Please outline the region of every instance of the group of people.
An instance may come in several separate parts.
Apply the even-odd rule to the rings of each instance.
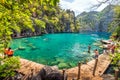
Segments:
[[[98,58],[99,54],[99,52],[96,48],[94,51],[95,55],[95,58]],[[91,47],[89,44],[88,49],[88,53],[90,53]]]
[[[114,54],[115,50],[115,44],[113,43],[108,43],[106,48],[104,49],[104,53],[110,53]]]
[[[103,48],[103,53],[107,53],[106,54],[110,53],[114,54],[115,50],[116,47],[114,43],[110,42],[112,43],[108,43],[106,48],[104,50]],[[98,49],[96,49],[94,50],[95,58],[98,58],[99,54],[99,53]],[[89,44],[88,49],[88,53],[90,53],[91,47]]]

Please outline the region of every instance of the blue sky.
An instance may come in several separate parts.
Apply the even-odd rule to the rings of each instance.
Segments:
[[[76,15],[77,15],[84,11],[91,11],[91,7],[94,5],[98,4],[99,2],[97,1],[104,1],[102,0],[60,0],[60,5],[62,9],[70,9],[74,11]],[[102,6],[95,10],[96,11],[100,11],[105,8],[108,4],[106,3],[107,4],[103,4]]]

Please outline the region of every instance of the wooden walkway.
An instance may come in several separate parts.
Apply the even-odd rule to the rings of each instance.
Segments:
[[[95,59],[93,60],[92,60],[86,64],[82,64],[81,67],[81,74],[80,72],[81,75],[80,76],[82,80],[85,80],[82,78],[85,78],[87,80],[104,80],[102,78],[98,79],[97,78],[101,76],[105,71],[108,67],[111,62],[110,56],[106,54],[102,54],[98,57],[98,61],[95,73],[95,76],[93,76],[93,71],[95,63]],[[73,68],[69,69],[65,72],[68,74],[68,80],[72,80],[72,78],[77,78],[78,72],[78,67]]]
[[[101,54],[98,58],[98,62],[95,73],[95,76],[91,75],[93,74],[94,64],[95,66],[95,60],[92,60],[87,63],[88,64],[82,64],[81,66],[81,71],[80,72],[81,76],[80,74],[81,80],[103,80],[100,76],[103,74],[108,67],[111,62],[110,56],[106,54]],[[37,74],[44,66],[44,65],[33,62],[25,59],[20,59],[21,64],[21,68],[17,71],[25,75],[28,75],[32,73]],[[68,76],[68,80],[72,80],[73,78],[77,78],[78,72],[78,67],[74,67],[74,68],[67,69],[66,72]]]
[[[20,66],[21,66],[19,70],[16,70],[19,72],[23,74],[24,75],[28,75],[32,73],[37,74],[44,66],[44,65],[31,61],[24,59],[20,59]]]

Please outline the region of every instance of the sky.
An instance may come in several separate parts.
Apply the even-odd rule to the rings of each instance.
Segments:
[[[83,11],[87,11],[87,12],[92,10],[94,9],[91,9],[92,6],[98,4],[99,2],[97,1],[103,1],[101,0],[60,0],[60,5],[62,9],[69,9],[74,11],[76,15],[77,15],[83,12]],[[96,11],[100,11],[104,9],[108,4],[106,4],[108,3],[104,4],[100,7],[95,10]]]

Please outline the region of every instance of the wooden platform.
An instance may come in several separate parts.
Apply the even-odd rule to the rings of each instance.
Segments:
[[[31,61],[24,59],[21,58],[20,60],[20,64],[21,66],[19,70],[16,70],[19,72],[25,75],[28,75],[32,73],[37,74],[44,66],[44,65]]]
[[[105,71],[108,67],[111,62],[110,56],[106,54],[101,54],[98,58],[98,62],[95,73],[95,76],[93,76],[93,71],[95,63],[95,59],[91,61],[86,64],[82,64],[81,67],[81,74],[80,72],[81,76],[81,79],[83,80],[83,78],[88,78],[85,80],[96,80],[94,79],[99,80],[102,80],[102,77],[101,79],[100,77]],[[77,78],[78,72],[78,67],[73,68],[69,69],[65,72],[68,74],[68,80],[72,80],[72,78]],[[98,77],[99,77],[99,79],[97,79]]]
[[[81,80],[103,80],[100,76],[103,74],[108,67],[111,61],[110,56],[106,54],[101,54],[98,58],[98,62],[95,73],[95,76],[91,75],[93,74],[94,64],[95,64],[95,60],[92,60],[90,61],[86,64],[82,64],[81,67],[81,74],[80,72],[81,76]],[[36,74],[44,67],[44,65],[33,62],[25,59],[20,59],[21,65],[20,69],[17,71],[25,75],[27,75],[31,74],[31,73],[35,75]],[[68,80],[72,80],[73,78],[77,78],[78,71],[78,67],[74,67],[74,68],[67,69],[66,72],[68,76]]]

